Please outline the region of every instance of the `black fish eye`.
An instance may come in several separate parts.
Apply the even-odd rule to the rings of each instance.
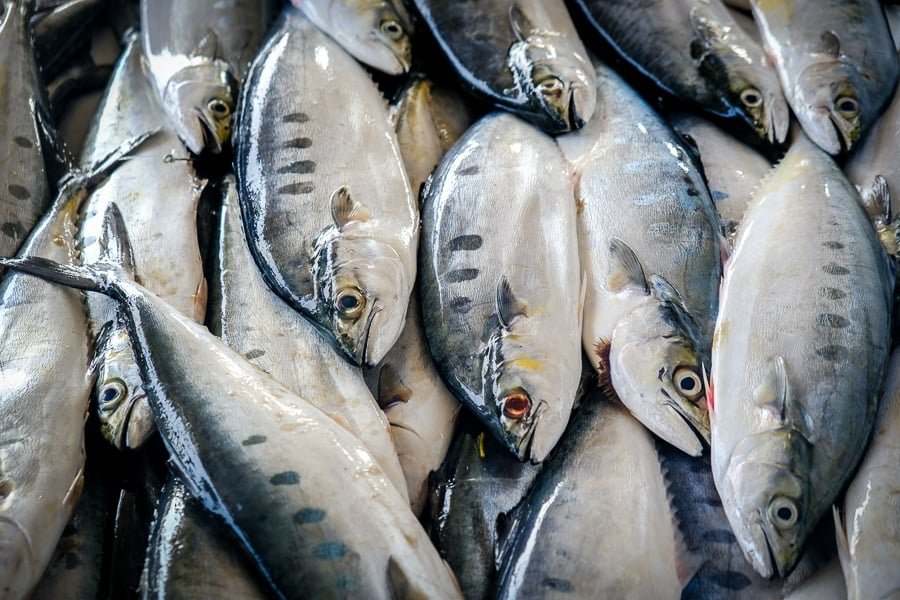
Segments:
[[[791,500],[785,497],[777,497],[770,503],[769,510],[769,517],[772,523],[780,529],[786,529],[794,526],[798,520],[798,512],[795,503]]]
[[[355,287],[347,287],[338,292],[335,304],[338,311],[342,317],[349,318],[355,318],[362,312],[366,301],[362,291]]]
[[[114,379],[106,383],[100,390],[98,400],[101,405],[108,405],[123,399],[126,393],[126,387],[120,380]]]
[[[836,105],[838,111],[848,116],[855,116],[859,110],[859,104],[854,98],[848,97],[842,97],[837,100]]]
[[[690,401],[695,401],[701,398],[703,389],[702,382],[698,373],[693,368],[684,366],[676,369],[673,374],[673,382],[678,393]]]
[[[742,103],[749,108],[756,108],[762,104],[762,96],[759,91],[753,88],[748,88],[741,92],[740,98]]]
[[[207,106],[210,111],[214,114],[219,117],[224,117],[230,115],[230,109],[228,105],[223,101],[218,99],[214,99],[209,102]]]
[[[393,20],[386,20],[381,25],[381,30],[387,37],[393,40],[399,40],[403,35],[403,30],[399,23]]]

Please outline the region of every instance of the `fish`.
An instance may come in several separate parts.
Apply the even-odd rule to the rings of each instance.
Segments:
[[[162,106],[181,140],[193,154],[220,153],[231,136],[233,114],[238,91],[234,71],[220,52],[217,31],[209,27],[209,15],[219,3],[214,0],[187,3],[176,0],[140,0],[141,36],[144,56],[151,81]]]
[[[650,431],[691,455],[699,455],[710,433],[704,392],[703,369],[707,365],[713,325],[717,309],[722,249],[720,227],[713,203],[702,176],[676,133],[629,87],[611,70],[597,63],[599,109],[595,120],[582,130],[557,138],[558,144],[574,168],[576,181],[578,248],[587,280],[582,345],[607,391],[615,394]]]
[[[234,535],[278,598],[356,594],[367,598],[412,597],[461,598],[454,576],[439,556],[405,500],[384,475],[376,461],[356,437],[257,368],[208,331],[126,276],[118,257],[127,255],[129,239],[120,215],[112,203],[105,219],[108,252],[104,262],[89,266],[64,265],[38,257],[5,260],[5,266],[55,280],[63,285],[110,295],[120,302],[162,440],[190,491]]]
[[[477,121],[445,156],[424,193],[419,283],[426,336],[438,370],[457,399],[475,413],[496,438],[521,459],[542,462],[561,436],[574,403],[581,370],[580,346],[582,281],[575,240],[575,203],[568,165],[552,138],[519,118],[506,112],[495,112]]]
[[[357,60],[389,75],[401,75],[408,72],[412,63],[412,46],[413,24],[402,0],[291,0],[292,4],[303,11],[307,18],[319,29],[326,34]]]
[[[464,597],[471,599],[495,598],[498,568],[496,561],[506,540],[508,516],[527,494],[543,465],[519,462],[471,415],[464,411],[460,416],[457,430],[443,465],[434,477],[429,504],[432,539],[457,575]]]
[[[47,80],[51,79],[60,69],[76,48],[90,39],[89,29],[95,18],[103,7],[103,0],[68,0],[53,8],[33,15],[31,22],[33,33],[34,51],[41,66],[41,74]]]
[[[655,0],[637,3],[624,0],[576,0],[574,4],[594,31],[613,48],[615,52],[658,88],[680,101],[730,123],[730,128],[740,131],[744,137],[760,145],[776,147],[785,142],[790,123],[790,113],[774,69],[761,47],[734,19],[721,0]]]
[[[53,194],[45,165],[45,152],[49,152],[48,129],[49,125],[47,99],[34,56],[33,43],[29,21],[29,2],[25,0],[8,0],[0,8],[0,54],[3,58],[3,67],[0,72],[0,143],[4,150],[0,156],[0,171],[3,181],[0,185],[0,256],[14,256],[41,217],[49,208],[53,198]]]
[[[204,321],[207,299],[207,289],[197,231],[197,210],[206,182],[197,176],[189,155],[172,127],[168,126],[165,115],[146,76],[140,39],[136,33],[129,36],[87,136],[81,158],[82,163],[93,162],[129,137],[164,126],[160,131],[90,195],[81,212],[77,235],[80,259],[85,265],[97,262],[105,249],[100,242],[106,208],[115,201],[129,228],[132,253],[128,267],[141,283],[175,308],[198,322]],[[90,334],[96,336],[105,322],[112,322],[118,326],[105,337],[94,394],[97,399],[102,431],[109,441],[120,448],[139,448],[155,430],[149,405],[123,322],[116,315],[116,303],[102,296],[88,296]]]
[[[899,492],[897,484],[898,458],[900,452],[900,352],[892,352],[871,441],[862,462],[844,494],[843,501],[833,508],[840,563],[846,582],[847,597],[853,600],[865,598],[887,598],[897,594],[900,589],[900,576],[896,568],[900,555],[900,529],[896,520]]]
[[[0,596],[15,598],[27,596],[47,566],[82,491],[84,483],[84,425],[91,387],[90,346],[82,294],[15,273],[6,273],[0,285],[0,423],[0,491],[3,501],[0,511]],[[68,262],[74,250],[73,234],[79,207],[89,193],[126,155],[146,140],[145,136],[127,141],[119,150],[83,171],[71,173],[62,184],[55,200],[20,250],[25,253]]]
[[[846,600],[848,596],[845,587],[844,577],[841,571],[841,564],[836,560],[832,560],[801,585],[784,596],[785,600]]]
[[[509,541],[504,549],[498,599],[567,596],[586,598],[680,598],[682,589],[693,573],[670,505],[661,467],[651,434],[618,402],[605,400],[597,389],[579,405],[561,442],[543,467],[525,501],[514,513]],[[628,527],[621,523],[627,514]]]
[[[241,101],[234,162],[244,222],[253,255],[266,281],[275,292],[324,331],[353,364],[372,366],[381,360],[400,335],[416,271],[415,253],[418,242],[418,209],[409,184],[383,97],[364,69],[296,9],[287,5],[250,71]],[[336,80],[347,93],[333,94]]]
[[[850,150],[861,140],[892,96],[900,71],[896,51],[881,4],[876,0],[853,0],[823,3],[806,0],[751,0],[754,17],[762,33],[766,51],[772,57],[788,102],[807,136],[831,156]]]
[[[359,438],[376,459],[381,469],[403,496],[407,495],[406,481],[392,438],[391,427],[365,382],[361,371],[344,360],[313,325],[289,306],[266,285],[249,249],[241,217],[236,185],[233,176],[228,175],[220,185],[222,198],[219,216],[218,236],[212,261],[213,290],[208,325],[226,344],[300,397],[319,409]]]
[[[511,111],[552,134],[582,128],[591,118],[596,104],[594,74],[587,54],[564,3],[560,0],[463,0],[452,2],[437,0],[415,0],[415,5],[463,86],[473,93],[497,106]]]
[[[685,138],[686,145],[695,144],[702,164],[704,175],[717,210],[724,235],[731,242],[734,238],[744,213],[755,189],[772,168],[770,162],[752,147],[733,137],[708,120],[686,113],[681,113],[670,118],[670,122],[675,130]]]
[[[714,477],[727,517],[748,561],[762,577],[787,576],[798,561],[810,533],[855,470],[871,431],[890,344],[890,320],[894,273],[854,189],[829,156],[801,134],[781,162],[762,183],[746,213],[724,275],[719,312],[714,336],[708,397],[712,436],[711,457]]]
[[[140,597],[144,599],[155,598],[187,599],[207,597],[225,597],[255,599],[267,598],[265,584],[257,582],[257,576],[233,541],[196,499],[191,496],[184,482],[171,474],[161,492],[156,517],[152,525],[141,580]]]

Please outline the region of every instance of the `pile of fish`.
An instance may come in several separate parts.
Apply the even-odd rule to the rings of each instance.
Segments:
[[[752,0],[728,6],[720,0],[108,0],[0,0],[0,598],[690,598],[888,598],[900,593],[900,352],[895,350],[896,257],[900,254],[900,114],[897,9],[874,0]]]

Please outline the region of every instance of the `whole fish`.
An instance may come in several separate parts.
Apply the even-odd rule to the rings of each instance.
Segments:
[[[83,489],[84,425],[91,387],[90,347],[82,294],[14,273],[7,273],[0,284],[0,411],[0,490],[3,500],[0,506],[0,597],[20,598],[27,596],[47,566]],[[144,139],[130,141],[116,154],[65,181],[52,207],[37,225],[22,248],[22,253],[68,262],[74,252],[73,233],[79,207],[91,190],[124,156]]]
[[[543,461],[564,431],[573,405],[581,371],[579,335],[581,328],[581,275],[575,243],[575,205],[568,167],[553,139],[511,114],[499,112],[486,116],[468,131],[440,163],[424,196],[420,273],[422,309],[429,345],[439,371],[458,400],[474,411],[494,436],[522,460]]]
[[[81,261],[85,264],[95,263],[105,251],[100,242],[104,215],[111,202],[117,203],[130,231],[133,269],[142,284],[179,311],[201,323],[204,318],[207,296],[197,230],[197,209],[205,183],[196,174],[187,152],[172,129],[165,127],[90,195],[82,211],[78,233]],[[116,316],[116,303],[106,297],[90,295],[88,299],[91,332],[95,335],[106,321],[119,324],[103,341],[104,352],[95,389],[104,436],[118,447],[138,448],[154,430],[152,418],[124,325]],[[140,41],[136,34],[131,34],[93,121],[82,156],[82,163],[92,162],[128,138],[167,124],[165,114],[156,97],[143,66]]]
[[[698,151],[707,183],[718,213],[723,232],[727,239],[731,240],[736,232],[754,191],[764,177],[771,169],[771,165],[763,156],[750,146],[733,137],[706,119],[685,113],[671,117],[671,122],[675,130],[683,136],[689,136],[689,142],[695,143]]]
[[[896,50],[879,0],[850,0],[839,2],[819,2],[815,0],[751,0],[754,16],[762,32],[766,51],[772,56],[787,98],[804,131],[814,143],[832,155],[852,149],[874,122],[892,96],[900,70]]]
[[[0,75],[0,148],[0,171],[3,180],[0,186],[0,256],[11,256],[15,254],[39,219],[49,207],[52,197],[44,162],[45,128],[48,109],[43,86],[34,57],[29,18],[29,2],[25,0],[7,0],[0,7],[0,53],[3,63]]]
[[[237,90],[237,83],[233,69],[219,49],[218,31],[210,27],[210,15],[217,5],[235,5],[234,0],[223,2],[211,0],[185,2],[177,0],[141,0],[141,32],[144,54],[150,77],[162,106],[180,138],[191,152],[198,154],[205,152],[219,153],[230,138]]]
[[[711,417],[713,474],[730,524],[749,561],[763,577],[790,574],[804,548],[808,535],[838,494],[860,459],[871,430],[889,346],[893,274],[854,189],[828,156],[801,134],[783,160],[764,181],[748,209],[725,272],[713,346],[709,404]]]
[[[290,307],[266,285],[251,255],[241,218],[239,202],[233,176],[223,180],[218,240],[213,261],[213,298],[209,318],[210,329],[230,347],[296,394],[332,418],[359,438],[375,458],[389,480],[406,496],[406,484],[387,420],[367,387],[360,370],[347,363],[312,324]]]
[[[435,475],[430,504],[433,540],[456,574],[465,598],[484,599],[496,597],[497,561],[508,532],[508,514],[522,501],[542,466],[519,462],[469,414],[462,414],[459,420],[459,426],[442,469]]]
[[[619,403],[604,400],[596,390],[574,413],[570,426],[551,458],[547,461],[523,505],[516,511],[500,577],[498,598],[542,598],[566,595],[583,598],[680,598],[682,589],[691,575],[691,566],[683,561],[686,556],[669,502],[665,483],[652,437]],[[628,526],[623,526],[623,515],[628,515]]]
[[[593,73],[588,56],[562,0],[460,0],[453,2],[438,0],[415,0],[415,4],[461,81],[471,92],[536,124],[550,134],[578,129],[590,120],[596,103]]]
[[[900,526],[897,519],[900,490],[897,485],[900,459],[900,352],[893,352],[888,370],[888,374],[875,423],[873,436],[859,469],[848,487],[843,500],[843,520],[835,507],[834,514],[840,560],[845,579],[848,596],[851,600],[870,598],[888,598],[900,592],[900,573],[896,567],[900,562]]]
[[[255,573],[235,543],[196,499],[190,496],[183,481],[171,475],[162,490],[156,516],[151,530],[141,582],[140,597],[146,599],[153,598],[179,600],[220,597],[261,599],[266,597],[264,585],[257,582]]]
[[[382,96],[364,69],[293,7],[287,6],[250,72],[242,100],[236,141],[235,166],[244,221],[250,246],[268,285],[291,305],[317,324],[355,364],[376,365],[399,337],[416,271],[415,251],[418,238],[418,213]],[[335,81],[345,92],[334,94]]]
[[[129,246],[120,216],[112,204],[105,220],[108,253],[101,267],[74,267],[39,258],[5,259],[5,264],[79,288],[111,295],[121,304],[161,436],[191,492],[231,530],[279,597],[359,595],[368,598],[411,597],[460,597],[454,577],[431,544],[406,502],[359,440],[319,410],[300,399],[234,351],[209,332],[130,279],[120,266]]]
[[[576,0],[575,4],[594,29],[628,62],[665,92],[710,114],[734,121],[757,142],[776,147],[785,141],[789,128],[790,114],[775,72],[759,44],[736,22],[721,0],[652,0],[640,2],[625,0]]]
[[[557,138],[560,146],[575,168],[579,251],[587,278],[582,343],[604,386],[613,391],[641,422],[657,435],[690,454],[698,456],[709,434],[702,370],[708,358],[712,327],[716,312],[721,265],[721,235],[715,210],[702,176],[670,127],[608,67],[597,65],[598,115],[584,130]]]
[[[413,25],[402,0],[291,0],[292,4],[301,9],[314,25],[330,37],[360,62],[391,75],[399,75],[408,72],[412,61],[412,41]]]

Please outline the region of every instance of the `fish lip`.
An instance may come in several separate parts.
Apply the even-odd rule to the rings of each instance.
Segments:
[[[361,349],[354,358],[357,362],[359,366],[372,367],[376,366],[377,362],[371,361],[369,355],[369,341],[371,334],[373,322],[376,315],[384,309],[381,306],[376,304],[370,312],[365,327],[365,334],[362,340],[362,347]]]
[[[766,562],[761,565],[764,567],[765,573],[760,572],[760,574],[767,578],[772,577],[777,570],[779,577],[783,578],[784,574],[781,566],[775,555],[767,533],[765,529],[762,525],[761,521],[757,521],[756,526],[761,531],[766,548],[766,555],[759,558]]]
[[[702,428],[694,423],[691,415],[677,402],[671,397],[665,389],[660,389],[661,394],[665,397],[665,404],[674,411],[689,428],[694,435],[693,440],[699,442],[699,452],[693,453],[681,444],[672,444],[685,452],[697,456],[702,453],[703,445],[700,440],[704,440],[708,446],[711,441],[711,435],[708,427]]]
[[[222,152],[222,144],[218,139],[215,133],[215,129],[202,111],[196,110],[197,117],[200,127],[202,139],[203,147],[204,150],[208,150],[216,155]]]
[[[147,438],[145,438],[138,443],[132,443],[130,439],[131,424],[132,420],[132,415],[141,401],[147,399],[147,395],[144,393],[134,397],[128,410],[128,412],[124,421],[125,425],[122,435],[124,444],[119,446],[120,448],[125,447],[132,449],[137,449],[142,445]]]
[[[546,400],[541,400],[535,409],[533,414],[530,418],[531,421],[525,434],[513,448],[520,461],[529,461],[533,464],[538,464],[542,461],[544,457],[536,461],[533,455],[533,447],[535,436],[540,420],[541,416],[548,406]]]
[[[570,86],[569,93],[567,115],[568,126],[571,131],[574,131],[581,128],[585,125],[585,121],[578,115],[575,97],[575,91]]]

